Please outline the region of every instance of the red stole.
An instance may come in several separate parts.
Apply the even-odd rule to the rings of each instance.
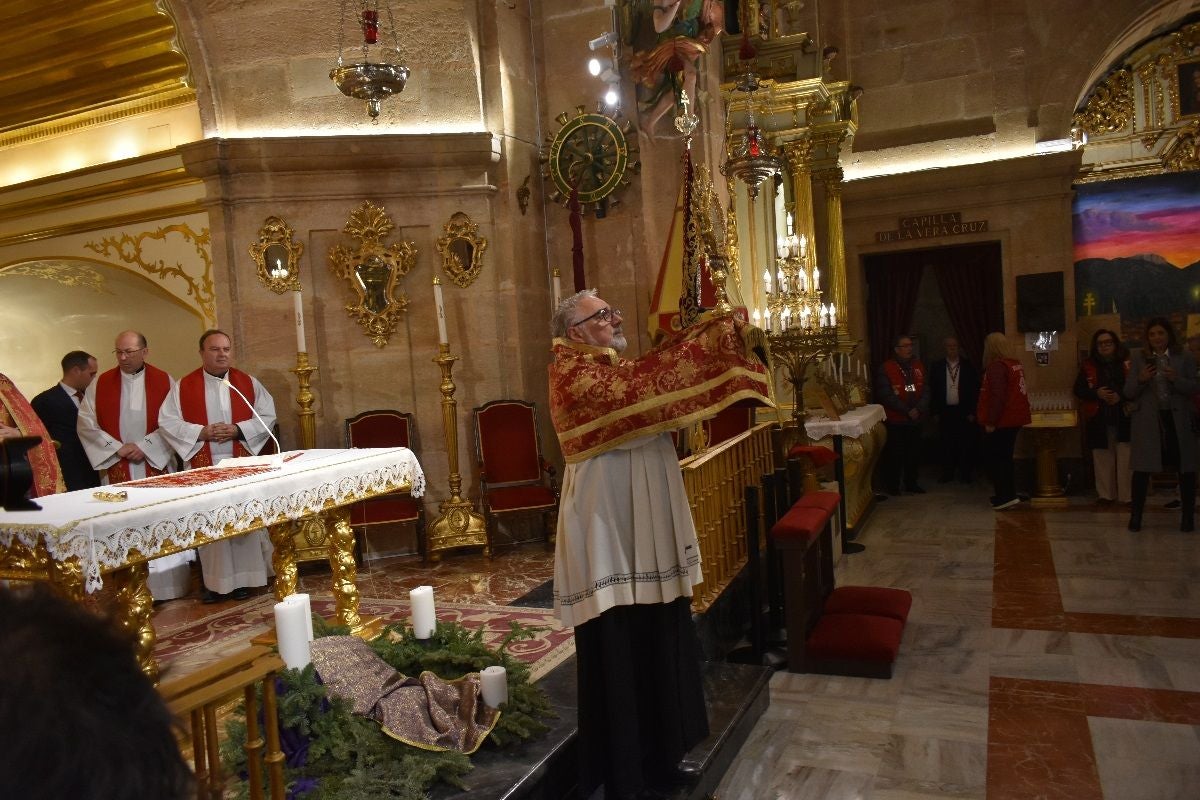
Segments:
[[[204,369],[197,369],[180,380],[179,385],[179,393],[182,417],[188,422],[204,426],[208,424],[208,418],[205,393]],[[230,368],[226,376],[232,385],[253,402],[255,398],[253,383],[249,375],[236,369]],[[235,424],[252,418],[252,409],[236,392],[230,391],[231,411],[231,422]],[[209,443],[205,442],[198,452],[189,460],[192,468],[209,466],[213,464],[211,448]],[[238,457],[250,455],[240,441],[234,440],[233,455]]]
[[[44,496],[66,491],[53,442],[44,425],[27,401],[6,376],[0,374],[0,410],[7,413],[0,416],[11,418],[13,425],[25,436],[41,436],[41,443],[27,451],[27,456],[33,475],[32,496]]]
[[[96,380],[95,403],[98,426],[118,441],[123,441],[120,429],[122,382],[120,368],[114,368],[101,374]],[[145,377],[146,435],[158,429],[158,412],[170,390],[170,378],[167,373],[148,364],[144,364]],[[110,485],[130,480],[130,467],[127,459],[119,459],[117,463],[107,469],[107,475]],[[147,476],[159,475],[163,472],[145,463]]]

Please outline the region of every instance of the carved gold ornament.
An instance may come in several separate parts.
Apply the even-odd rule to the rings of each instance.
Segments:
[[[1084,110],[1075,116],[1075,123],[1094,136],[1119,131],[1128,126],[1134,115],[1134,98],[1132,74],[1128,69],[1121,69],[1112,73],[1096,87]]]
[[[133,235],[127,234],[105,237],[99,242],[85,242],[84,247],[105,256],[118,259],[123,263],[136,266],[148,274],[163,281],[180,280],[207,322],[215,324],[215,294],[212,273],[212,262],[209,250],[211,239],[210,229],[206,227],[197,232],[192,230],[189,225],[180,223]],[[151,253],[156,249],[149,243],[160,242],[165,244],[172,233],[192,245],[199,263],[186,265],[177,260],[172,264],[168,264],[166,258],[155,259]]]
[[[444,227],[445,234],[437,240],[437,248],[442,256],[442,268],[453,282],[461,288],[466,288],[475,281],[483,267],[483,255],[488,245],[487,239],[478,236],[476,224],[463,212],[455,212]]]
[[[355,299],[344,306],[352,319],[359,322],[367,336],[380,348],[386,345],[408,303],[407,295],[397,291],[397,283],[415,264],[417,250],[414,242],[406,240],[385,247],[381,240],[395,228],[385,209],[365,200],[360,207],[352,212],[343,232],[361,241],[357,248],[348,249],[339,245],[330,250],[330,270],[337,277],[348,282]]]
[[[288,291],[299,291],[301,287],[299,279],[299,260],[304,248],[302,243],[294,241],[292,228],[280,217],[270,216],[265,221],[259,232],[259,240],[249,246],[249,252],[255,263],[259,279],[265,287],[278,294]]]
[[[95,292],[110,295],[114,294],[106,286],[106,280],[99,270],[82,264],[55,260],[38,260],[16,264],[0,270],[0,278],[13,277],[28,277],[47,280],[69,287],[75,287],[89,289]]]
[[[1165,172],[1180,172],[1191,171],[1200,169],[1200,120],[1193,120],[1189,126],[1179,131],[1176,141],[1167,148],[1163,159]]]

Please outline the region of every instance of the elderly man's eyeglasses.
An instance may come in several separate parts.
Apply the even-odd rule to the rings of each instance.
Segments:
[[[595,319],[603,323],[612,324],[614,319],[621,319],[623,315],[620,310],[609,307],[605,307],[598,310],[592,314],[576,322],[570,324],[568,327],[573,327],[578,326]]]
[[[134,348],[126,350],[116,349],[113,352],[115,356],[120,357],[122,356],[129,357],[146,349],[147,348]]]

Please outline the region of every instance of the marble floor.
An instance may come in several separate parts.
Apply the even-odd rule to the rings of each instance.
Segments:
[[[867,552],[844,557],[838,567],[838,583],[898,586],[912,591],[914,603],[891,681],[777,673],[771,681],[771,704],[732,764],[715,797],[721,800],[930,800],[934,798],[989,798],[993,800],[1170,800],[1200,797],[1200,534],[1179,534],[1177,513],[1161,509],[1167,497],[1152,498],[1142,533],[1127,533],[1125,512],[1077,498],[1066,508],[1041,510],[1026,503],[999,514],[988,507],[986,487],[929,484],[927,495],[892,498],[878,505],[859,537]],[[508,604],[552,577],[552,556],[537,542],[503,549],[491,563],[472,553],[450,555],[434,566],[411,557],[372,561],[359,571],[363,597],[402,598],[416,585],[429,583],[449,602]],[[167,626],[203,617],[219,608],[187,598],[160,605],[155,622]],[[318,571],[302,575],[303,589],[323,592],[329,576]]]
[[[840,560],[838,583],[895,586],[912,591],[914,604],[891,681],[777,673],[771,682],[771,705],[721,783],[719,800],[930,800],[940,798],[1103,800],[1170,800],[1200,797],[1200,535],[1178,533],[1178,513],[1159,508],[1168,498],[1152,498],[1142,534],[1126,532],[1127,512],[1076,498],[1067,508],[1040,510],[1026,503],[1004,513],[989,510],[985,488],[928,484],[929,494],[892,498],[879,504],[859,538],[868,550]]]

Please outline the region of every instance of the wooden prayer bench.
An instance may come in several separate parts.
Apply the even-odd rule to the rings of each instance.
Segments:
[[[174,716],[181,721],[190,720],[190,739],[197,790],[196,797],[200,800],[220,800],[224,795],[224,777],[221,772],[219,723],[218,710],[241,693],[245,703],[247,772],[247,783],[251,800],[263,800],[263,774],[267,774],[271,800],[285,800],[286,786],[283,771],[284,756],[281,749],[275,686],[276,673],[284,668],[284,662],[270,647],[252,646],[185,677],[160,685],[159,691]],[[260,732],[256,686],[262,684],[263,728]]]
[[[771,528],[771,538],[782,562],[784,593],[784,617],[787,634],[789,671],[890,679],[912,600],[910,593],[904,590],[878,587],[834,587],[832,520],[840,499],[837,492],[818,491],[804,494]]]

